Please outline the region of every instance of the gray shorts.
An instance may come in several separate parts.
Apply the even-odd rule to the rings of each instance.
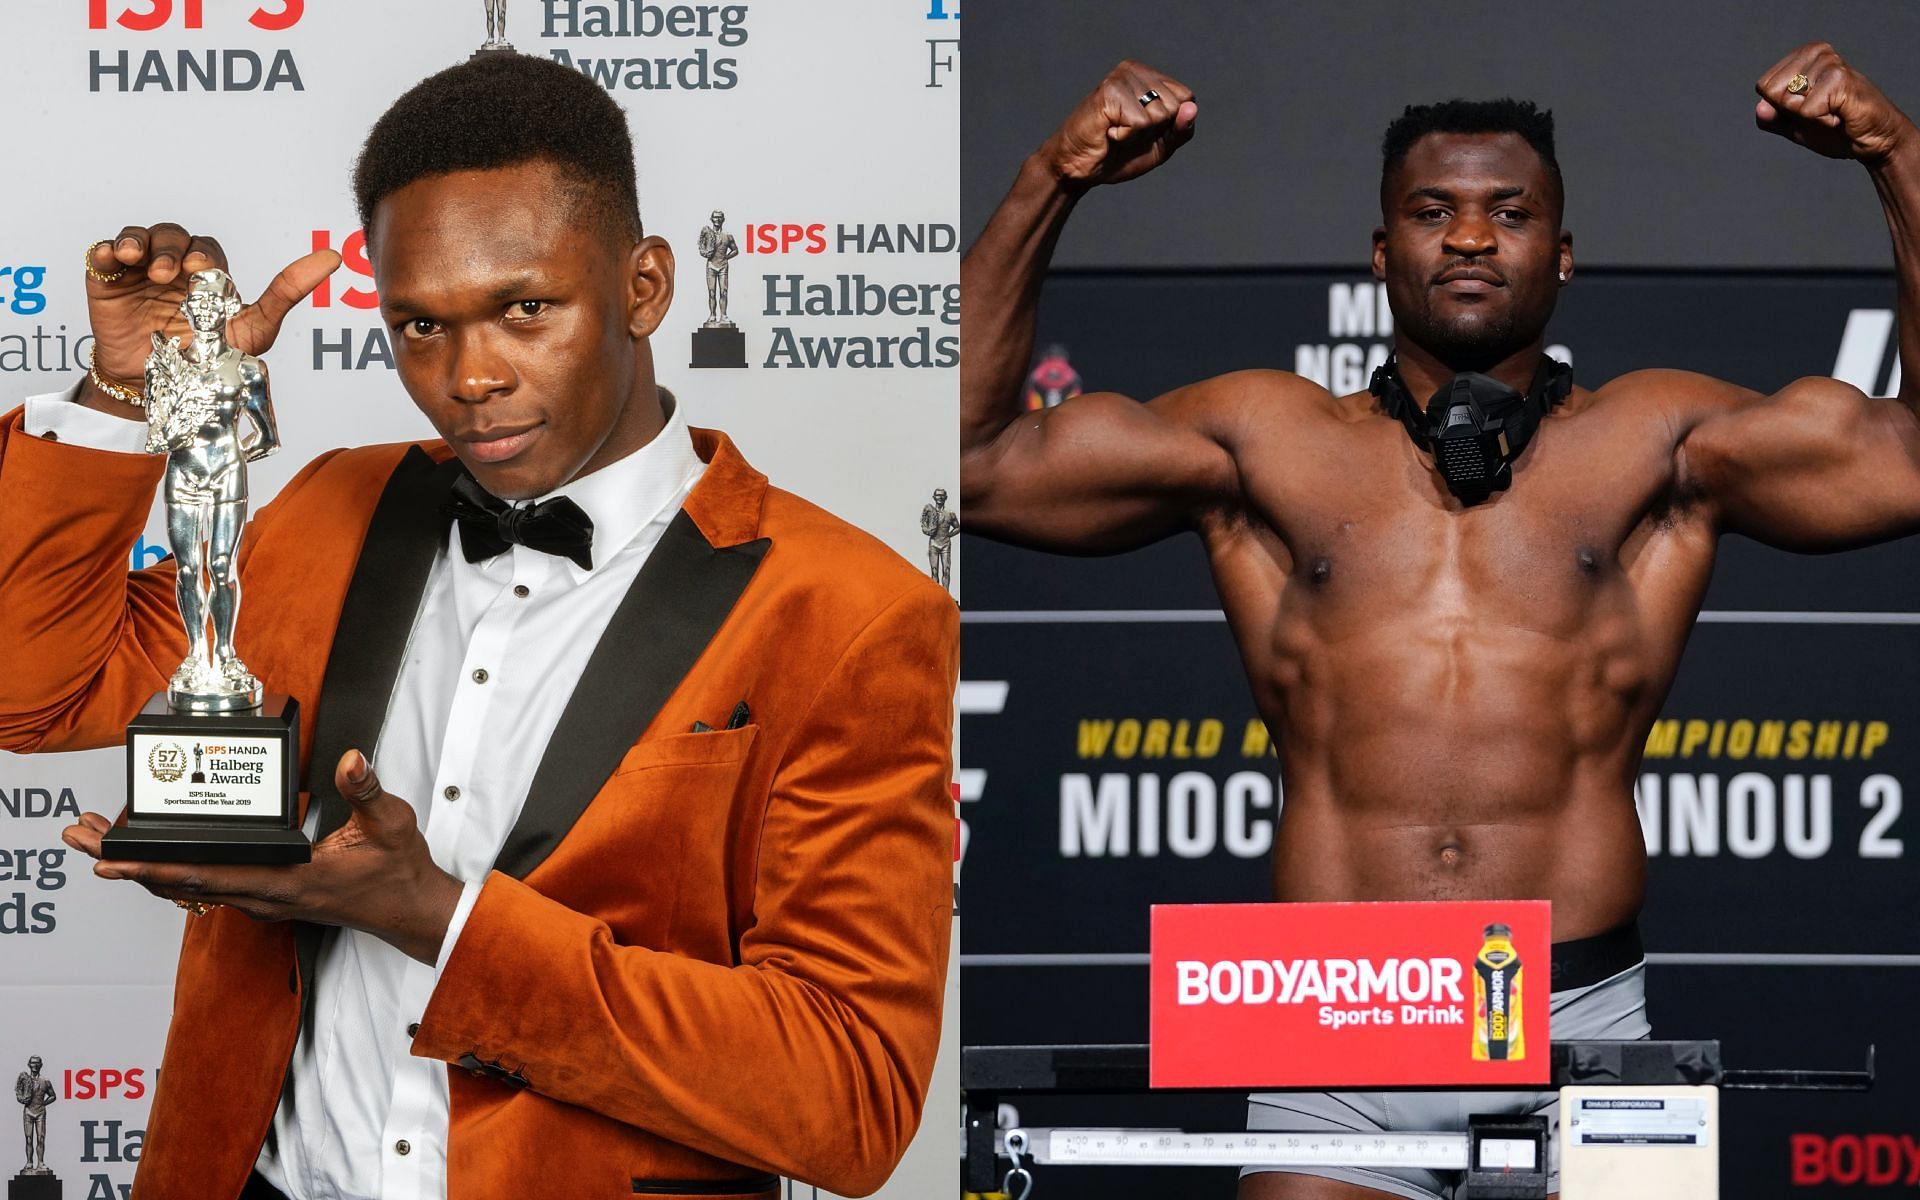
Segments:
[[[1546,1115],[1549,1123],[1549,1191],[1558,1190],[1557,1092],[1405,1091],[1321,1093],[1297,1092],[1256,1093],[1249,1096],[1249,1130],[1386,1132],[1466,1132],[1469,1114]],[[1553,992],[1550,998],[1552,1039],[1635,1040],[1648,1038],[1651,1029],[1645,1017],[1644,963],[1639,963],[1591,986]],[[1356,1168],[1288,1168],[1289,1172],[1328,1178],[1412,1200],[1447,1200],[1460,1181],[1461,1172],[1390,1171]],[[1245,1168],[1244,1175],[1281,1168]]]

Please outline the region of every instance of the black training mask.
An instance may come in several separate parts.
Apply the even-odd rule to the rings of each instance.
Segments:
[[[1488,376],[1475,372],[1457,373],[1436,392],[1422,412],[1408,393],[1392,357],[1374,371],[1370,387],[1389,415],[1402,422],[1417,447],[1430,452],[1452,495],[1470,506],[1511,485],[1511,467],[1534,434],[1542,418],[1570,393],[1572,386],[1570,367],[1544,355],[1530,390],[1524,395]]]

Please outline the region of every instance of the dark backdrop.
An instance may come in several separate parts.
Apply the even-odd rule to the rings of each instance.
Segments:
[[[1920,111],[1920,5],[1906,0],[1719,0],[1679,4],[1657,0],[1534,3],[1478,0],[1422,5],[1393,0],[1188,0],[968,0],[963,82],[963,219],[969,242],[1007,187],[1018,164],[1118,59],[1134,56],[1193,86],[1201,102],[1200,132],[1165,171],[1091,197],[1068,228],[1057,262],[1075,265],[1345,265],[1362,259],[1377,212],[1380,134],[1405,105],[1452,97],[1520,96],[1554,110],[1576,253],[1582,264],[1640,266],[1885,266],[1886,229],[1870,185],[1856,166],[1823,160],[1753,126],[1753,83],[1777,60],[1806,40],[1830,41],[1910,112]]]

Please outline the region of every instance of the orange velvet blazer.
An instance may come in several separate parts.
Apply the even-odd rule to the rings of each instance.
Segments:
[[[458,1200],[554,1195],[774,1196],[777,1173],[856,1195],[883,1184],[916,1128],[937,1047],[951,917],[951,698],[957,672],[958,612],[947,595],[874,539],[765,481],[720,433],[693,431],[708,468],[613,617],[552,736],[525,803],[419,1024],[411,1052],[450,1063],[449,1191]],[[443,443],[336,450],[309,465],[250,523],[241,554],[244,595],[235,642],[257,675],[301,704],[305,806],[320,804],[323,833],[345,820],[331,769],[344,749],[374,745],[430,564],[448,531],[438,508],[458,467]],[[162,474],[163,459],[70,447],[24,435],[18,409],[0,422],[0,578],[8,601],[0,638],[0,747],[23,752],[111,746],[185,653],[170,561],[130,574],[126,562]],[[256,922],[224,908],[186,922],[171,1024],[134,1192],[144,1200],[237,1197],[270,1126],[307,1002],[319,926]],[[722,729],[743,699],[752,723]]]

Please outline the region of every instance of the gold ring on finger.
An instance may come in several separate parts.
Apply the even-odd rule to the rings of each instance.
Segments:
[[[196,917],[205,916],[215,905],[211,906],[203,902],[174,899],[173,903],[178,907],[188,911]]]
[[[1811,79],[1804,73],[1796,73],[1788,82],[1785,89],[1789,95],[1803,95],[1810,89]]]
[[[100,272],[92,264],[93,253],[101,246],[111,244],[111,239],[102,239],[89,246],[85,252],[84,259],[87,275],[97,281],[107,283],[115,282],[123,276],[127,268],[124,264],[110,274]]]

